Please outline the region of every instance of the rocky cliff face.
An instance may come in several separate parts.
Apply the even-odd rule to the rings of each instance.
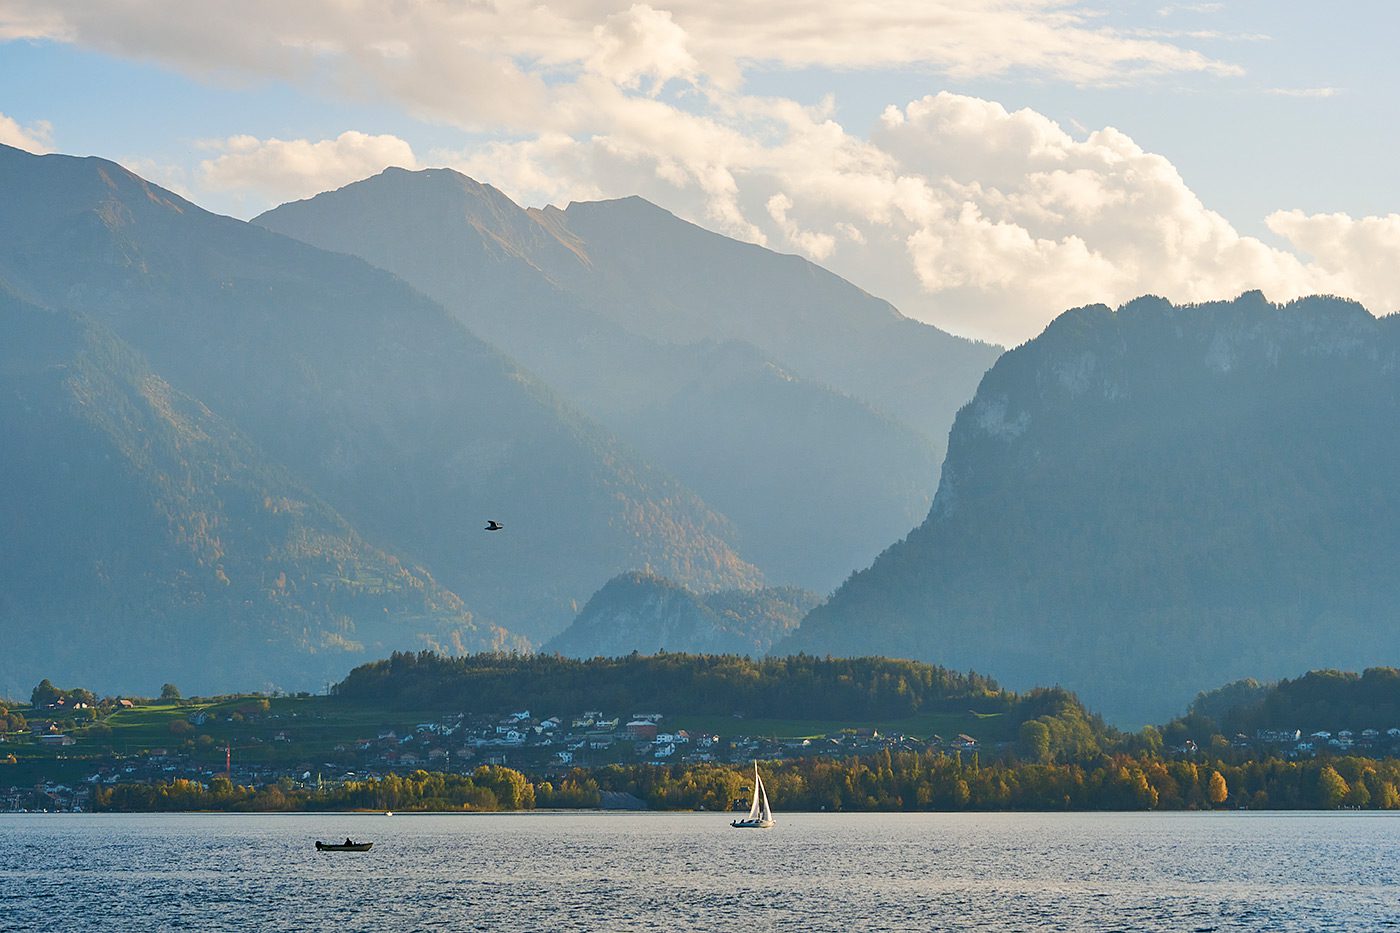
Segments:
[[[1400,364],[1400,337],[1395,318],[1376,319],[1354,303],[1315,297],[1276,307],[1253,292],[1233,301],[1181,308],[1147,297],[1115,310],[1100,306],[1066,312],[1034,340],[1001,358],[956,420],[938,493],[927,520],[814,611],[782,649],[903,655],[995,672],[1014,686],[1060,682],[1122,722],[1161,720],[1203,688],[1247,676],[1271,678],[1321,666],[1357,668],[1400,660],[1400,632],[1391,619],[1400,581],[1390,569],[1400,557]]]

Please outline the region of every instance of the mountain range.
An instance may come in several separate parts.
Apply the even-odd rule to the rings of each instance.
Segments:
[[[637,197],[538,210],[521,208],[499,191],[446,168],[414,172],[392,168],[374,177],[263,213],[253,222],[325,249],[349,253],[397,274],[523,364],[652,462],[672,473],[735,524],[737,548],[772,579],[826,592],[927,513],[952,416],[1001,349],[956,337],[900,315],[893,307],[810,262],[711,233]]]
[[[1400,453],[1400,331],[1353,302],[1320,296],[1274,305],[1260,295],[1185,307],[1155,297],[1065,311],[1036,338],[1007,353],[923,325],[807,261],[715,235],[636,198],[532,210],[454,171],[391,171],[244,222],[212,214],[108,161],[0,149],[0,565],[0,684],[51,678],[120,691],[181,679],[203,690],[317,687],[371,656],[428,647],[452,653],[533,649],[583,656],[657,650],[899,656],[990,672],[1015,688],[1059,682],[1121,724],[1163,721],[1206,685],[1324,667],[1361,669],[1398,661]]]
[[[1400,629],[1394,622],[1400,555],[1400,432],[1400,317],[1376,318],[1356,303],[1317,296],[1277,306],[1250,292],[1233,301],[1180,307],[1150,296],[1119,307],[1089,306],[1061,314],[1040,336],[1003,356],[984,377],[973,400],[956,417],[938,491],[926,521],[848,581],[775,650],[906,656],[993,672],[1011,685],[1062,683],[1119,723],[1163,721],[1205,685],[1247,677],[1272,678],[1310,667],[1359,668],[1400,661]]]
[[[105,159],[32,154],[0,146],[0,342],[11,348],[0,381],[0,430],[23,441],[24,454],[4,458],[13,574],[0,606],[0,629],[17,649],[0,659],[0,679],[55,676],[105,689],[148,689],[155,674],[213,690],[258,685],[317,687],[365,653],[433,645],[451,651],[528,647],[561,632],[599,585],[629,569],[662,575],[695,592],[746,590],[799,578],[832,581],[914,520],[937,475],[936,443],[923,431],[839,385],[842,367],[800,377],[737,328],[772,296],[757,293],[736,311],[747,264],[797,271],[787,289],[814,280],[802,301],[826,310],[789,334],[788,357],[810,367],[821,354],[794,345],[830,343],[848,305],[950,351],[971,372],[997,351],[900,318],[891,308],[809,264],[704,232],[639,201],[614,206],[657,219],[634,240],[676,238],[677,262],[694,237],[708,246],[711,294],[683,296],[685,282],[644,282],[627,302],[620,290],[630,249],[593,229],[589,267],[601,270],[589,293],[558,270],[541,276],[545,252],[581,237],[506,204],[480,278],[446,306],[419,283],[358,258],[207,211]],[[627,318],[670,288],[679,293],[654,313],[683,321],[672,344]],[[520,274],[502,231],[523,218],[540,241]],[[513,342],[527,366],[477,334],[487,331],[505,343],[511,319],[552,339]],[[425,212],[415,234],[451,242],[458,229]],[[606,352],[579,352],[574,382],[546,354],[564,357],[590,339]],[[946,377],[969,395],[976,377],[950,365]],[[486,518],[503,520],[505,533],[483,533]],[[802,512],[796,531],[776,520]],[[701,329],[706,306],[719,325]],[[946,389],[949,417],[959,390]]]
[[[699,587],[750,586],[763,574],[733,550],[729,521],[665,473],[649,464],[435,304],[396,278],[352,257],[328,253],[249,224],[209,213],[104,159],[40,156],[0,147],[0,282],[24,305],[82,315],[127,347],[173,390],[218,416],[259,452],[336,511],[360,536],[407,565],[423,566],[466,606],[484,632],[501,626],[536,640],[561,629],[600,583],[629,568],[646,566]],[[59,514],[28,526],[35,536],[82,539],[91,535],[85,521],[64,523]],[[97,499],[78,518],[138,505]],[[487,517],[509,519],[511,533],[485,536],[481,530]],[[16,314],[0,319],[0,341],[22,322]],[[48,543],[12,538],[10,546],[20,551]],[[228,683],[201,671],[209,686]],[[495,636],[469,647],[501,645]],[[26,671],[43,658],[24,660]]]

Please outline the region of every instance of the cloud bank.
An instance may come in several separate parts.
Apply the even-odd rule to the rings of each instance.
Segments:
[[[352,131],[324,140],[228,137],[199,166],[199,186],[273,201],[303,197],[391,166],[452,165],[530,204],[638,194],[729,235],[812,257],[912,314],[963,333],[1013,343],[1030,337],[1063,307],[1154,292],[1181,302],[1226,297],[1257,287],[1279,300],[1314,291],[1348,294],[1380,312],[1400,307],[1395,219],[1277,212],[1267,220],[1275,245],[1242,234],[1192,192],[1170,161],[1111,127],[1071,134],[1042,114],[948,92],[892,103],[869,135],[854,135],[834,119],[834,107],[745,93],[742,76],[753,67],[853,69],[907,67],[958,78],[1021,75],[1082,85],[1110,85],[1187,73],[1229,79],[1241,70],[1190,47],[1190,33],[1115,30],[1090,5],[1066,0],[849,0],[845,2],[701,0],[625,5],[589,0],[476,4],[310,0],[295,4],[250,0],[236,7],[161,0],[7,0],[0,8],[0,38],[39,37],[161,63],[216,81],[229,74],[289,81],[343,98],[389,99],[422,119],[487,133],[495,139],[468,149],[416,153],[403,138]]]

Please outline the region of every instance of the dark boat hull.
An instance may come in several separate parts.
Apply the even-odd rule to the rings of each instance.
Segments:
[[[315,844],[317,851],[333,851],[364,852],[369,851],[374,843],[334,844],[328,844],[317,841]]]

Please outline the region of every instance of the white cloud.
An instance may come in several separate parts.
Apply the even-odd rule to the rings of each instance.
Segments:
[[[768,214],[783,233],[785,241],[793,245],[800,252],[819,262],[829,257],[835,248],[836,241],[834,235],[803,230],[788,214],[794,206],[792,201],[786,194],[778,193],[769,198],[766,205]],[[846,230],[856,230],[856,237],[861,238],[858,229],[846,225]]]
[[[493,3],[377,2],[370,0],[245,0],[237,4],[204,4],[173,0],[8,0],[0,12],[0,38],[39,37],[84,45],[118,55],[160,61],[203,76],[232,71],[307,81],[325,77],[345,89],[374,89],[446,121],[510,120],[513,113],[541,104],[550,70],[577,71],[587,65],[627,85],[649,75],[659,80],[702,72],[722,86],[732,86],[744,64],[771,63],[792,67],[926,67],[961,78],[1028,72],[1083,84],[1118,83],[1143,76],[1185,72],[1238,73],[1240,69],[1162,36],[1132,34],[1105,24],[1093,5],[1075,0],[750,0],[673,0],[662,9],[640,4],[623,7],[614,0],[559,0],[546,6],[531,0],[497,0]]]
[[[686,34],[674,21],[671,13],[638,3],[626,11],[610,15],[602,25],[594,27],[595,49],[585,64],[588,69],[624,87],[637,87],[643,77],[653,78],[653,96],[668,81],[675,78],[695,79],[700,71],[699,65],[688,49]]]
[[[16,147],[37,154],[50,152],[52,143],[52,125],[47,121],[37,121],[27,126],[23,126],[16,120],[0,112],[0,144]]]
[[[1357,218],[1341,213],[1307,215],[1300,210],[1277,211],[1265,219],[1270,230],[1286,239],[1293,247],[1313,260],[1313,267],[1330,279],[1330,286],[1324,290],[1358,299],[1375,313],[1388,313],[1400,310],[1400,214]]]
[[[1008,111],[994,102],[944,93],[888,109],[868,140],[853,136],[818,109],[807,110],[786,101],[738,97],[724,101],[725,119],[696,116],[650,101],[647,135],[632,131],[576,137],[563,134],[514,144],[500,143],[460,158],[436,154],[528,203],[641,194],[693,219],[745,239],[807,255],[915,315],[965,333],[1013,343],[1028,338],[1065,307],[1091,302],[1117,303],[1148,291],[1180,301],[1211,300],[1259,287],[1278,301],[1317,291],[1355,296],[1382,311],[1399,304],[1400,220],[1275,214],[1268,225],[1305,256],[1243,235],[1196,196],[1170,162],[1109,127],[1075,137],[1035,110]]]
[[[1157,12],[1159,16],[1168,17],[1179,13],[1214,14],[1222,12],[1224,8],[1223,3],[1215,2],[1202,2],[1198,3],[1173,4],[1159,8]]]
[[[1088,4],[1066,0],[683,0],[654,5],[584,0],[498,0],[488,3],[245,0],[237,5],[155,0],[6,0],[0,8],[0,39],[39,36],[167,65],[216,80],[229,75],[277,78],[355,99],[387,97],[421,118],[488,131],[495,140],[464,152],[434,151],[428,162],[454,165],[529,204],[637,194],[732,236],[811,256],[912,314],[962,332],[1008,342],[1025,339],[1066,306],[1092,301],[1116,302],[1150,291],[1181,301],[1213,299],[1257,287],[1278,300],[1315,290],[1354,295],[1383,310],[1400,304],[1395,219],[1275,213],[1268,226],[1297,252],[1242,235],[1194,194],[1171,163],[1112,127],[1072,135],[1043,114],[946,92],[889,108],[867,139],[837,123],[830,100],[813,107],[743,92],[742,76],[748,67],[914,68],[959,78],[1026,75],[1084,85],[1108,85],[1177,74],[1237,75],[1241,69],[1189,47],[1208,35],[1115,29]],[[264,201],[304,197],[395,165],[416,168],[421,159],[402,138],[349,132],[324,140],[229,137],[199,166],[197,187]],[[1187,4],[1169,12],[1210,13],[1217,4]],[[1332,88],[1288,92],[1321,98]]]
[[[200,163],[200,177],[204,186],[213,190],[253,192],[263,197],[280,200],[299,199],[358,180],[393,165],[415,170],[419,164],[409,144],[396,136],[347,131],[335,138],[313,142],[306,140],[259,139],[244,135],[205,144],[219,151],[218,155]]]
[[[1266,89],[1266,93],[1276,96],[1282,96],[1299,98],[1320,99],[1333,97],[1342,92],[1339,88],[1331,87],[1292,88],[1277,87]]]

